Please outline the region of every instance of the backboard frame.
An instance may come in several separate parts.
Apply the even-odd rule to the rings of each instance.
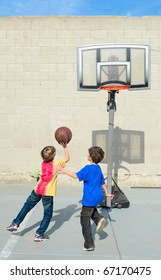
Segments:
[[[129,91],[136,90],[143,90],[150,89],[150,50],[149,45],[135,44],[117,44],[109,43],[111,44],[92,45],[88,45],[77,47],[77,87],[78,91],[98,91],[100,90],[100,86],[104,85],[121,84],[128,85],[130,86]],[[95,60],[96,58],[96,64],[95,69],[96,73],[94,73],[96,76],[96,83],[97,84],[93,85],[84,84],[83,73],[83,69],[84,63],[83,54],[87,51],[95,51],[96,53]],[[131,67],[132,69],[131,60],[132,62],[131,54],[133,50],[139,50],[143,51],[143,59],[144,63],[143,67],[144,73],[143,72],[144,78],[144,83],[136,84],[132,84],[131,81]],[[121,82],[116,80],[101,82],[101,67],[110,67],[108,66],[117,67],[124,67],[126,71],[125,75],[126,77],[126,81],[121,81]],[[125,50],[126,54],[126,60],[122,61],[101,61],[101,51],[106,49],[110,50],[112,49],[116,50],[116,54],[117,53],[117,49],[120,50],[120,49]]]

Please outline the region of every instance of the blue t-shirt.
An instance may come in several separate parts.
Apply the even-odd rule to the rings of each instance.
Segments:
[[[89,164],[91,165],[87,165],[84,167],[79,171],[76,174],[79,180],[80,181],[84,181],[84,187],[83,192],[82,205],[85,206],[95,207],[96,206],[102,202],[104,196],[104,192],[102,188],[102,185],[105,184],[104,175],[103,177],[102,171],[99,165],[97,164]]]

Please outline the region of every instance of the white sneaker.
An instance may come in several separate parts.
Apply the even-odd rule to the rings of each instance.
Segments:
[[[49,236],[43,235],[41,235],[35,234],[34,241],[36,242],[40,242],[49,240]]]
[[[101,232],[105,226],[106,224],[106,220],[103,218],[101,218],[97,225],[96,230],[97,233]]]
[[[88,248],[84,247],[83,250],[86,251],[94,251],[94,247],[93,246]]]
[[[7,230],[13,232],[13,231],[17,231],[17,230],[19,226],[18,224],[12,224],[6,228]]]

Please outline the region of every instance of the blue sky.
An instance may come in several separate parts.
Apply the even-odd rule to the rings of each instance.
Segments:
[[[161,0],[0,0],[0,16],[49,16],[53,15],[58,16],[62,15],[71,16],[128,16],[132,17],[151,16],[161,16]]]

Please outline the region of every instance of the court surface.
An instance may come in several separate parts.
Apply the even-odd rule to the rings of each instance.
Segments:
[[[0,190],[1,194],[0,199],[1,210],[0,229],[1,242],[0,243],[0,259],[3,260],[99,260],[161,260],[161,224],[160,220],[161,210],[161,188],[122,188],[130,202],[130,207],[125,209],[110,209],[100,208],[99,210],[107,220],[107,224],[103,231],[99,234],[95,234],[95,225],[92,223],[92,229],[95,242],[95,250],[91,252],[87,252],[83,250],[83,240],[81,232],[80,219],[81,202],[82,190],[82,186],[77,187],[69,186],[58,187],[58,192],[54,202],[54,210],[53,217],[46,233],[50,236],[50,240],[46,242],[37,243],[33,241],[35,232],[42,218],[43,210],[41,202],[28,214],[16,233],[9,233],[6,228],[17,214],[21,207],[32,190],[34,186],[24,185],[15,185],[7,184],[5,185],[0,185]]]

